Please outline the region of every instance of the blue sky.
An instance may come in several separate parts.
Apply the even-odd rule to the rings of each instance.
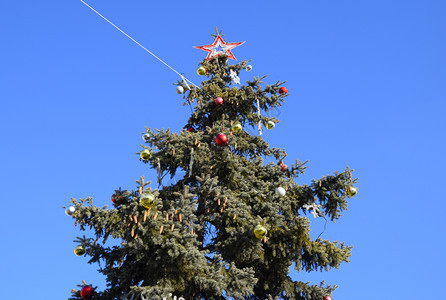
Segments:
[[[282,122],[263,136],[272,146],[286,148],[290,164],[294,159],[309,160],[307,172],[298,182],[304,183],[350,166],[359,180],[359,191],[341,220],[327,225],[323,238],[343,241],[354,246],[351,262],[329,272],[292,274],[296,279],[316,283],[323,279],[339,286],[332,299],[427,299],[441,296],[446,263],[444,238],[446,221],[443,216],[445,157],[445,53],[446,3],[442,1],[385,0],[343,1],[235,1],[213,2],[91,0],[90,4],[146,47],[197,84],[202,80],[196,73],[197,64],[207,54],[192,47],[211,43],[215,27],[222,29],[227,42],[247,41],[232,52],[239,60],[252,59],[253,71],[240,74],[242,82],[268,73],[266,84],[284,79],[290,95],[279,111],[274,112]],[[155,179],[154,173],[137,160],[143,127],[181,129],[190,113],[172,84],[179,79],[176,74],[157,61],[78,1],[18,1],[0,3],[0,24],[2,40],[0,51],[0,85],[1,115],[0,180],[3,216],[0,221],[2,239],[0,279],[3,299],[67,299],[71,289],[82,280],[103,287],[104,279],[96,272],[97,266],[87,264],[87,259],[73,256],[74,238],[80,234],[62,208],[71,198],[91,196],[99,206],[110,204],[110,196],[117,187],[132,189],[140,175]],[[316,220],[312,234],[318,236],[324,224]]]

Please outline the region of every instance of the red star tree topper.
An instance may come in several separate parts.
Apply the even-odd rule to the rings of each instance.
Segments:
[[[236,47],[244,43],[246,41],[234,43],[227,43],[222,39],[220,35],[217,35],[217,36],[214,42],[210,45],[196,46],[194,48],[203,50],[209,52],[206,58],[206,59],[210,59],[214,57],[219,55],[226,54],[231,59],[236,60],[235,56],[232,54],[231,50]]]

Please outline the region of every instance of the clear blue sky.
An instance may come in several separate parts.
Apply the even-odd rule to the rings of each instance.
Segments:
[[[272,146],[286,148],[290,163],[296,158],[309,161],[307,174],[299,179],[302,184],[350,165],[359,180],[359,192],[340,221],[329,224],[323,238],[343,241],[354,246],[351,262],[329,272],[292,274],[296,279],[317,283],[322,279],[341,286],[333,295],[333,300],[428,299],[442,296],[446,268],[444,203],[446,67],[446,2],[421,0],[307,1],[141,1],[92,0],[88,2],[137,40],[197,84],[202,79],[196,73],[197,64],[207,54],[191,47],[210,43],[216,26],[223,31],[228,42],[247,41],[232,51],[239,60],[252,59],[253,72],[241,74],[242,83],[252,77],[268,74],[267,83],[285,80],[290,95],[281,110],[274,112],[282,122],[263,136]],[[0,130],[1,136],[0,159],[1,208],[0,228],[2,243],[0,248],[2,299],[67,299],[71,288],[83,280],[103,288],[104,280],[86,260],[73,255],[73,239],[80,234],[62,208],[71,198],[93,196],[98,206],[109,204],[112,191],[118,187],[133,189],[140,175],[155,179],[154,173],[138,161],[137,154],[144,126],[181,130],[190,112],[172,85],[179,77],[157,61],[78,1],[17,1],[0,3],[1,46],[0,51]],[[312,235],[319,234],[323,224],[316,222]]]

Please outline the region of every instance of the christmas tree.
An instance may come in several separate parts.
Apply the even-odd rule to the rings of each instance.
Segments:
[[[336,286],[323,284],[313,285],[291,279],[288,271],[293,265],[299,271],[329,270],[349,261],[352,248],[341,243],[309,237],[310,223],[306,213],[336,221],[347,207],[347,198],[354,196],[356,191],[350,169],[316,180],[308,185],[298,185],[294,179],[305,173],[306,163],[299,160],[287,167],[287,153],[282,149],[270,147],[261,135],[264,128],[272,130],[279,120],[266,116],[268,112],[280,106],[288,95],[283,81],[264,86],[263,78],[256,77],[240,86],[238,75],[253,68],[245,61],[230,65],[229,59],[236,59],[230,50],[242,43],[226,43],[218,33],[213,44],[196,48],[208,51],[208,57],[200,63],[197,73],[206,77],[199,87],[182,80],[177,83],[177,92],[184,95],[184,105],[194,106],[193,111],[183,130],[179,132],[147,128],[143,138],[145,143],[139,153],[141,161],[157,171],[157,189],[143,177],[139,178],[135,191],[115,190],[111,199],[113,208],[94,206],[91,198],[73,199],[66,213],[72,216],[81,230],[91,229],[94,236],[77,238],[76,255],[86,255],[90,257],[89,263],[99,263],[99,272],[106,277],[107,287],[103,292],[84,282],[78,290],[72,289],[72,299],[236,299],[329,299]],[[182,171],[186,173],[179,181],[163,186],[163,176],[174,176]],[[118,240],[118,245],[110,246],[106,241],[111,238]]]

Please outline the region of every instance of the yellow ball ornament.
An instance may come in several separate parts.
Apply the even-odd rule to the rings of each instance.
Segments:
[[[84,255],[86,251],[84,247],[82,245],[78,245],[80,246],[76,246],[74,249],[74,252],[76,256],[80,256]]]
[[[240,134],[242,132],[243,128],[241,124],[239,123],[237,123],[232,126],[231,131],[235,134]]]
[[[197,70],[197,74],[201,76],[206,74],[206,70],[205,68],[201,66],[201,68],[200,66]]]
[[[356,188],[352,186],[348,186],[346,189],[347,196],[350,198],[355,196],[357,193],[357,188]]]
[[[146,160],[150,159],[151,155],[151,151],[148,149],[143,149],[145,150],[141,151],[140,155],[141,159]]]
[[[255,238],[261,239],[265,237],[267,233],[267,229],[262,225],[257,225],[254,229],[253,231],[255,236],[257,237]]]
[[[275,123],[272,121],[268,121],[265,126],[266,126],[267,130],[268,128],[269,130],[274,128],[275,127]]]
[[[155,196],[151,193],[143,193],[140,198],[140,203],[144,208],[148,209],[154,206],[155,202]]]

